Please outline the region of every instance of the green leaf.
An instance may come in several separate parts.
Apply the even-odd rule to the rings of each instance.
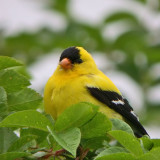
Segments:
[[[144,155],[137,158],[136,160],[160,160],[158,159],[157,159],[154,157],[155,156],[149,153],[145,154]]]
[[[53,148],[54,153],[55,152],[59,150],[62,150],[64,148],[55,140],[57,139],[53,139],[55,138],[50,134],[48,135],[46,141],[47,139],[48,144],[50,147],[48,148]],[[46,146],[45,145],[45,147],[46,147]]]
[[[28,110],[31,109],[37,109],[39,105],[42,100],[42,98],[38,93],[33,90],[29,88],[24,88],[26,89],[20,90],[20,91],[8,94],[8,102],[9,110],[12,111]]]
[[[5,56],[0,56],[0,70],[12,67],[18,66],[22,66],[22,63],[13,58]]]
[[[160,147],[152,149],[150,152],[148,152],[142,156],[138,157],[138,159],[136,160],[159,160],[160,158]]]
[[[0,87],[0,117],[2,117],[7,114],[8,109],[7,100],[7,96],[6,92],[3,87]]]
[[[18,138],[14,132],[9,128],[0,128],[0,153],[3,153],[7,151],[11,144],[17,140]]]
[[[100,157],[101,157],[112,154],[124,152],[127,152],[124,148],[115,146],[113,147],[111,147],[106,149],[99,154],[96,158],[96,159]]]
[[[152,139],[153,145],[154,148],[159,147],[160,147],[160,139]]]
[[[119,119],[111,119],[112,125],[112,130],[122,130],[131,134],[134,135],[133,131],[129,125],[125,122]]]
[[[25,87],[31,84],[30,83],[23,75],[22,75],[12,70],[4,70],[0,71],[0,86],[4,87],[4,89],[8,92],[14,92],[24,88]]]
[[[20,152],[9,152],[1,154],[0,155],[0,159],[3,160],[15,160],[19,158],[28,156],[29,154],[30,153]]]
[[[36,136],[32,135],[29,135],[21,137],[18,139],[9,147],[8,152],[12,152],[17,151],[21,152],[26,150],[30,147],[33,146],[33,140],[37,138]]]
[[[55,127],[54,125],[56,131],[61,131],[71,128],[75,127],[79,127],[83,125],[87,122],[94,116],[95,116],[96,112],[98,111],[98,107],[92,104],[86,102],[82,102],[77,104],[76,104],[66,109],[58,118],[55,123]]]
[[[29,72],[27,67],[25,66],[21,66],[23,67],[17,67],[13,68],[13,70],[24,76],[28,79],[30,80],[32,77],[32,76]]]
[[[111,130],[112,125],[110,120],[103,114],[99,112],[92,118],[92,119],[80,128],[81,129],[82,137],[83,138],[90,139],[88,138],[98,137],[105,136],[107,132],[107,131]]]
[[[55,120],[53,118],[50,114],[45,114],[46,118],[52,123],[53,126],[55,124]]]
[[[53,127],[52,124],[45,116],[38,112],[33,110],[28,110],[24,111],[20,111],[12,114],[7,117],[2,121],[1,120],[0,127],[29,127],[39,129],[44,131],[48,131],[47,126]]]
[[[154,157],[158,160],[160,159],[160,147],[156,147],[158,148],[153,148],[149,153],[153,155],[154,155]]]
[[[139,142],[134,136],[126,132],[122,131],[110,131],[108,132],[109,134],[110,135],[118,141],[119,141],[119,143],[125,147],[125,148],[136,156],[139,156],[143,154],[143,151]]]
[[[56,132],[52,130],[48,127],[48,129],[51,134],[58,143],[60,145],[66,150],[71,153],[75,158],[76,156],[76,151],[80,143],[81,135],[80,129],[76,128],[72,128],[68,130],[66,130],[62,132],[57,134]]]
[[[102,157],[97,158],[94,160],[136,160],[136,159],[132,154],[126,153],[116,153],[114,154],[106,155]]]
[[[87,149],[88,148],[95,150],[100,149],[98,148],[103,148],[104,147],[103,143],[106,141],[108,141],[108,137],[106,136],[102,136],[104,137],[96,137],[88,139],[82,139],[81,141],[81,145],[84,146],[82,147]]]
[[[154,145],[151,139],[145,136],[141,137],[139,140],[143,142],[141,144],[144,150],[144,151],[148,152],[147,151],[151,150],[151,149],[153,146]]]
[[[21,137],[25,136],[29,135],[27,136],[32,135],[36,136],[36,140],[38,144],[45,140],[46,140],[46,138],[48,134],[47,132],[37,129],[33,128],[21,128],[20,131],[20,135]]]

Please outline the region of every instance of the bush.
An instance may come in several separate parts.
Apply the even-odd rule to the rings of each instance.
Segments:
[[[42,108],[43,104],[42,101],[42,97],[35,91],[28,87],[30,84],[29,80],[26,74],[22,75],[23,72],[19,72],[19,68],[23,67],[22,63],[10,57],[0,56],[0,120],[1,118],[0,127],[0,159],[7,160],[23,160],[46,159],[55,159],[53,158],[72,160],[76,158],[76,160],[118,160],[155,160],[160,159],[160,139],[150,139],[149,137],[145,136],[139,139],[135,137],[131,128],[123,121],[116,119],[109,120],[107,117],[98,111],[99,107],[89,103],[85,102],[73,105],[67,109],[60,115],[56,121],[53,120],[51,116],[44,114]]]

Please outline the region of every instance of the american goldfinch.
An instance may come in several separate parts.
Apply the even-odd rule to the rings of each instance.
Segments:
[[[61,55],[59,61],[57,68],[54,73],[49,79],[45,87],[44,96],[44,104],[46,113],[51,114],[55,120],[67,107],[69,107],[74,104],[81,102],[89,102],[96,105],[100,106],[99,110],[110,118],[116,118],[121,119],[127,122],[133,129],[136,136],[140,137],[144,135],[149,135],[139,121],[136,115],[134,114],[133,109],[129,104],[127,100],[123,97],[121,93],[118,89],[109,78],[98,69],[92,57],[86,50],[81,47],[71,47],[64,50]]]

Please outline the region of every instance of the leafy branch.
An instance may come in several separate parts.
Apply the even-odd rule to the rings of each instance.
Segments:
[[[99,112],[99,107],[86,102],[75,104],[67,109],[60,115],[55,122],[51,116],[47,115],[40,110],[42,103],[42,97],[32,89],[28,88],[30,83],[27,77],[24,76],[14,70],[15,67],[23,67],[22,63],[19,62],[12,58],[0,56],[0,61],[1,62],[0,69],[0,116],[0,142],[0,159],[7,160],[47,160],[45,159],[51,160],[55,158],[63,160],[92,160],[144,160],[148,159],[157,160],[160,158],[160,139],[151,139],[148,137],[144,137],[137,139],[134,135],[132,130],[129,125],[122,121],[117,119],[108,119],[106,116]]]

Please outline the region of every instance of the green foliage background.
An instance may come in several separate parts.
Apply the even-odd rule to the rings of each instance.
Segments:
[[[23,62],[28,66],[36,61],[37,57],[43,54],[46,54],[59,48],[63,49],[69,46],[82,46],[91,52],[96,51],[106,55],[109,60],[115,63],[117,70],[127,73],[131,77],[141,86],[145,98],[144,101],[146,113],[143,123],[150,125],[159,125],[160,104],[151,103],[147,98],[146,94],[149,89],[159,84],[159,77],[153,77],[151,73],[153,66],[159,63],[160,59],[160,37],[158,37],[160,30],[154,31],[149,29],[138,16],[130,12],[124,11],[117,11],[108,16],[100,23],[96,25],[90,25],[74,18],[68,8],[70,1],[64,0],[46,1],[47,10],[54,11],[60,14],[66,19],[67,23],[66,27],[62,30],[58,32],[51,30],[48,28],[43,28],[33,33],[25,32],[12,36],[7,36],[3,35],[3,31],[0,32],[0,54],[5,55],[0,57],[0,126],[0,159],[6,160],[10,160],[18,158],[25,159],[36,159],[41,158],[50,153],[50,147],[55,151],[64,148],[68,151],[62,158],[72,159],[76,156],[83,155],[82,153],[75,153],[80,143],[84,150],[91,147],[91,150],[85,159],[95,159],[99,160],[108,159],[112,160],[116,159],[142,160],[148,159],[159,160],[160,143],[159,140],[151,140],[147,137],[137,140],[134,136],[129,126],[119,121],[111,123],[107,118],[97,112],[96,107],[91,104],[77,104],[83,106],[81,112],[84,122],[76,119],[78,111],[74,107],[68,112],[73,112],[74,117],[68,115],[67,111],[55,122],[51,117],[44,115],[43,108],[42,97],[32,89],[28,88],[30,76],[27,72],[25,66],[21,63]],[[114,40],[109,37],[104,37],[103,32],[104,28],[116,22],[122,22],[128,29],[121,34]],[[160,7],[156,5],[156,8],[151,8],[155,14],[159,14]],[[135,1],[135,3],[140,3],[145,7],[149,2],[144,0],[142,1]],[[112,145],[109,142],[111,136],[119,142]],[[116,58],[123,56],[127,57],[121,64]],[[97,128],[93,131],[87,130],[96,124]],[[69,120],[68,125],[64,127],[63,121]],[[137,57],[141,57],[138,64],[134,61]],[[120,124],[126,127],[117,128]],[[15,57],[17,60],[10,58],[5,56]],[[92,117],[98,117],[98,121]],[[86,114],[89,118],[85,120]],[[144,58],[147,62],[143,63]],[[36,112],[37,109],[42,113]],[[106,131],[109,136],[106,136]],[[16,133],[20,134],[18,137]],[[71,137],[74,139],[67,139]]]

